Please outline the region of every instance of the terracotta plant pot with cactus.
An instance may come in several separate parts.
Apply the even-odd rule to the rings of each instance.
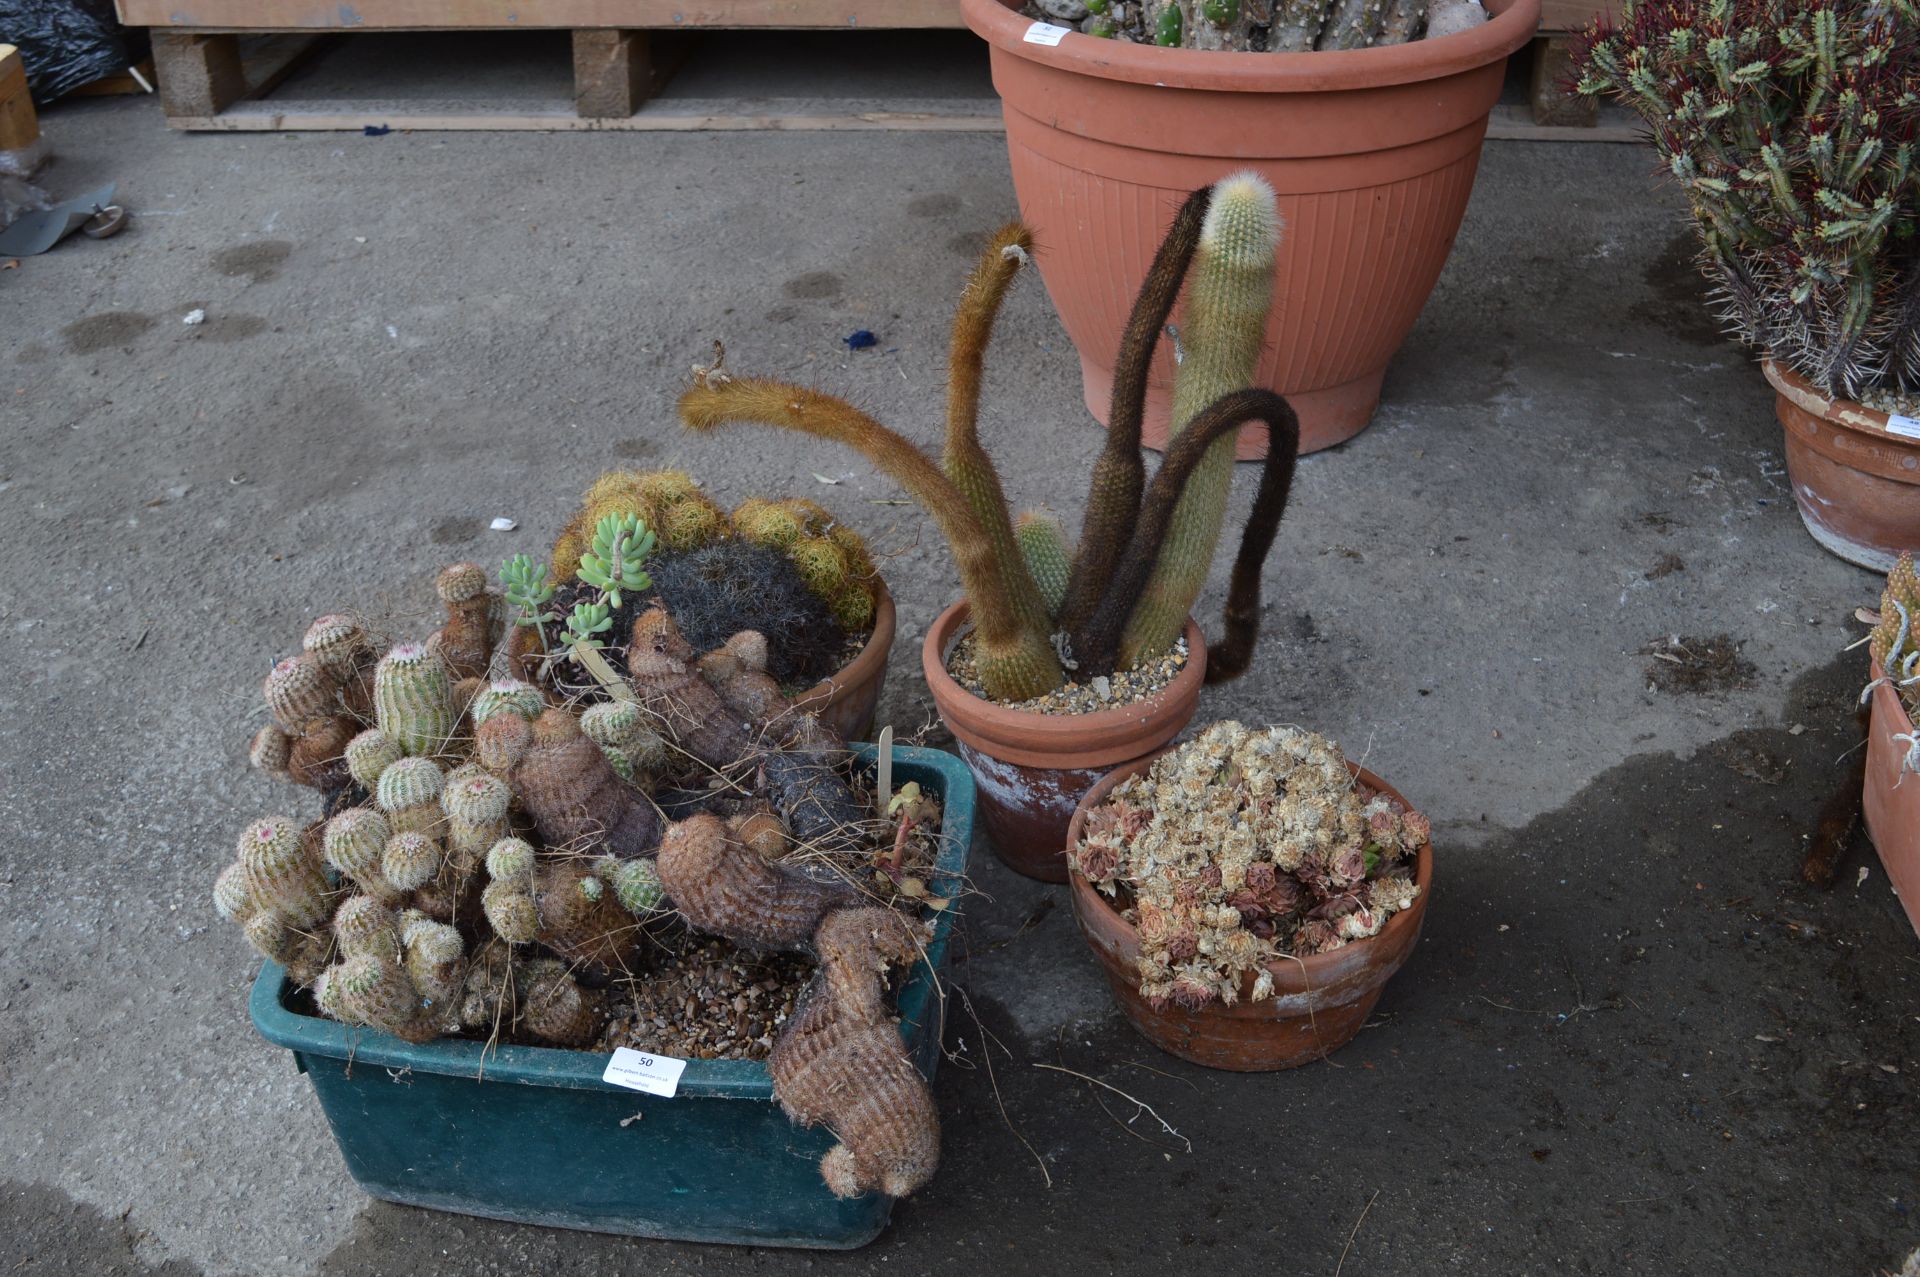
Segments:
[[[1663,171],[1681,184],[1700,243],[1699,266],[1714,285],[1714,303],[1728,328],[1765,355],[1796,502],[1808,531],[1820,544],[1849,561],[1885,572],[1900,551],[1920,543],[1920,377],[1920,181],[1911,148],[1920,119],[1920,12],[1907,0],[1842,0],[1816,6],[1789,0],[1626,0],[1617,23],[1600,23],[1587,34],[1575,58],[1582,93],[1614,96],[1640,113],[1651,131]]]
[[[965,636],[957,607],[942,615],[922,652],[936,706],[965,748],[980,788],[981,810],[1002,860],[1032,876],[1064,882],[1060,850],[1075,801],[1100,768],[1149,752],[1176,734],[1191,715],[1199,683],[1229,680],[1247,669],[1258,635],[1261,570],[1285,508],[1298,448],[1298,423],[1285,398],[1251,387],[1270,306],[1278,226],[1273,193],[1258,176],[1242,173],[1191,193],[1181,206],[1135,301],[1121,346],[1106,447],[1094,464],[1081,534],[1073,548],[1058,523],[1043,515],[1012,516],[999,473],[979,439],[978,418],[985,352],[1002,299],[1031,252],[1032,233],[1015,223],[994,236],[967,284],[953,326],[944,453],[939,461],[845,402],[802,388],[703,368],[680,402],[681,419],[694,430],[752,421],[829,439],[860,451],[922,503],[947,538],[965,594]],[[1232,571],[1222,641],[1207,652],[1189,621],[1224,528],[1236,429],[1257,419],[1274,433]],[[1160,469],[1148,483],[1141,453],[1141,427],[1151,360],[1183,282],[1189,291],[1183,358],[1174,396],[1176,430]],[[972,688],[950,676],[958,636],[967,647]],[[1133,698],[1123,707],[1107,707],[1117,688]]]
[[[632,570],[645,578],[603,615],[583,619],[623,635],[646,606],[666,607],[697,649],[716,648],[739,630],[752,629],[767,639],[762,661],[796,711],[813,714],[846,741],[868,736],[895,635],[895,605],[863,539],[820,505],[804,498],[747,500],[730,512],[720,507],[685,471],[612,471],[602,474],[585,492],[578,509],[557,537],[545,572],[529,562],[516,570],[529,578],[520,589],[546,592],[534,614],[552,606],[556,624],[583,603],[593,607],[605,585],[611,538],[628,519],[648,542],[646,570],[634,559]],[[542,673],[570,673],[576,693],[598,695],[592,677],[565,663],[541,666]],[[543,651],[549,637],[545,627],[522,627],[515,634],[518,652]],[[625,672],[617,647],[610,656],[615,674]]]
[[[1916,576],[1913,552],[1906,552],[1897,560],[1882,598],[1879,621],[1870,644],[1872,678],[1867,694],[1871,704],[1862,815],[1870,838],[1912,925],[1920,934],[1920,731],[1916,731],[1915,716],[1920,713],[1920,576]]]
[[[1029,39],[1033,21],[1000,0],[961,0],[966,23],[990,45],[994,82],[1003,104],[1012,174],[1023,220],[1033,229],[1040,272],[1081,360],[1086,406],[1106,422],[1117,371],[1111,359],[1127,320],[1127,300],[1182,193],[1243,168],[1258,172],[1275,189],[1288,234],[1274,268],[1279,297],[1252,383],[1284,393],[1299,414],[1303,452],[1332,446],[1362,430],[1374,413],[1387,365],[1414,323],[1441,272],[1466,209],[1490,113],[1500,94],[1507,56],[1534,37],[1540,0],[1491,0],[1491,21],[1418,40],[1427,4],[1370,0],[1111,0],[1081,24],[1110,35],[1140,24],[1147,44],[1070,33],[1052,44]],[[1148,446],[1163,447],[1174,412],[1169,396],[1175,362],[1165,354],[1154,367],[1144,426]],[[1239,439],[1241,459],[1261,456],[1266,436],[1253,425]],[[1144,23],[1113,23],[1114,10],[1139,10]]]
[[[1196,1064],[1237,1071],[1283,1070],[1323,1058],[1354,1037],[1417,942],[1431,889],[1433,857],[1427,821],[1379,777],[1345,760],[1331,742],[1290,727],[1254,732],[1230,722],[1213,725],[1195,740],[1117,769],[1087,794],[1074,814],[1067,845],[1075,917],[1128,1021],[1156,1047]]]

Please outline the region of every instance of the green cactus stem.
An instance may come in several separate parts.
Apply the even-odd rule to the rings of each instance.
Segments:
[[[665,906],[665,893],[655,862],[644,858],[637,858],[618,862],[610,867],[607,875],[617,900],[623,909],[637,918],[645,918],[661,911]]]
[[[396,832],[413,831],[438,836],[444,824],[444,815],[440,803],[446,780],[438,765],[430,758],[404,757],[381,772],[375,791],[375,799]]]
[[[1256,174],[1242,171],[1214,185],[1188,278],[1183,336],[1184,356],[1176,371],[1171,419],[1174,437],[1221,395],[1252,386],[1271,307],[1279,218],[1272,188]],[[1131,668],[1172,648],[1205,583],[1223,526],[1234,461],[1235,438],[1229,434],[1210,447],[1181,494],[1155,569],[1131,617],[1118,654],[1121,668]]]
[[[424,1042],[438,1036],[438,1029],[422,1012],[419,994],[397,961],[380,955],[365,954],[349,958],[328,972],[327,1002],[338,1009],[341,1020],[381,1029],[410,1042]]]
[[[398,890],[404,892],[413,891],[424,886],[436,877],[444,860],[442,849],[435,840],[421,833],[409,831],[394,834],[388,841],[383,851],[381,863],[381,875]]]
[[[1050,620],[1057,615],[1064,599],[1071,568],[1072,553],[1060,524],[1050,516],[1036,511],[1021,513],[1015,524],[1015,535],[1022,558],[1039,591]]]
[[[276,663],[263,682],[263,694],[276,724],[290,736],[297,737],[304,734],[311,722],[330,717],[337,711],[339,681],[321,662],[305,651],[299,655]]]
[[[403,756],[402,751],[385,733],[376,728],[370,728],[356,735],[347,745],[344,751],[344,757],[353,780],[370,793],[376,790],[382,773]]]
[[[473,772],[448,784],[440,798],[447,817],[447,836],[450,849],[458,857],[475,864],[505,835],[512,794],[508,784],[476,767]]]
[[[449,671],[441,659],[424,645],[407,643],[394,646],[376,668],[374,678],[374,706],[378,728],[407,756],[427,756],[444,750],[455,726]]]
[[[341,904],[334,914],[333,934],[340,951],[346,957],[374,954],[389,958],[397,957],[400,950],[398,915],[390,906],[370,896],[352,896]]]
[[[396,901],[401,893],[382,876],[381,865],[387,841],[394,835],[390,824],[380,812],[366,807],[344,809],[328,820],[323,837],[323,850],[326,861],[364,893],[389,902]]]

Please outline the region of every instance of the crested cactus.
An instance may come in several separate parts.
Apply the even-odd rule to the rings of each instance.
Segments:
[[[654,607],[634,621],[625,657],[630,681],[661,735],[672,745],[705,766],[720,770],[731,766],[751,747],[746,732],[718,693],[698,672],[695,653],[668,612]]]
[[[1244,529],[1229,591],[1223,659],[1208,663],[1209,682],[1243,673],[1258,633],[1260,571],[1286,503],[1298,449],[1298,422],[1278,395],[1231,386],[1247,326],[1264,327],[1268,289],[1248,289],[1244,260],[1272,259],[1272,194],[1258,178],[1245,173],[1193,194],[1181,209],[1134,306],[1117,365],[1107,447],[1095,467],[1085,525],[1056,620],[1019,548],[990,460],[975,438],[980,365],[995,311],[1014,272],[1025,262],[1026,231],[1014,225],[994,237],[967,288],[954,326],[945,471],[907,440],[840,400],[793,385],[734,377],[721,367],[700,370],[679,403],[683,424],[697,431],[748,421],[826,438],[859,451],[921,502],[946,536],[971,608],[979,674],[990,698],[1014,702],[1045,694],[1064,680],[1059,649],[1069,649],[1082,677],[1158,658],[1174,640],[1151,650],[1143,632],[1121,643],[1137,613],[1146,633],[1164,633],[1163,615],[1210,559],[1213,545],[1204,534],[1218,499],[1202,496],[1183,518],[1174,508],[1216,443],[1231,451],[1230,436],[1249,420],[1268,424],[1270,444],[1255,505]],[[1148,364],[1183,277],[1211,227],[1220,282],[1197,289],[1187,322],[1219,338],[1204,374],[1189,384],[1196,399],[1207,386],[1228,388],[1195,404],[1148,491],[1138,452]],[[1150,574],[1170,538],[1181,546],[1167,574],[1148,592]],[[1229,461],[1223,459],[1205,481],[1217,489]]]
[[[859,907],[830,912],[819,924],[811,941],[821,967],[791,1025],[780,1035],[769,1061],[776,1097],[790,1117],[803,1125],[829,1125],[839,1140],[821,1161],[821,1173],[831,1191],[843,1199],[875,1190],[899,1198],[930,1180],[939,1157],[939,1123],[930,1090],[908,1056],[884,1004],[880,973],[887,964],[908,965],[918,956],[921,932],[897,914],[885,908]]]
[[[660,881],[683,915],[698,928],[745,945],[766,949],[789,949],[804,944],[829,910],[853,904],[856,898],[849,887],[830,885],[770,864],[741,844],[718,817],[703,813],[670,826],[662,840],[656,864]]]
[[[424,756],[443,751],[453,733],[456,719],[453,709],[449,671],[444,661],[425,644],[397,644],[379,663],[374,674],[374,709],[379,730],[405,755]]]
[[[1715,285],[1714,306],[1730,330],[1799,373],[1825,393],[1858,400],[1877,391],[1904,393],[1920,389],[1920,264],[1911,247],[1920,229],[1920,174],[1915,173],[1912,139],[1919,110],[1913,85],[1920,76],[1920,14],[1910,0],[1840,0],[1814,6],[1783,0],[1627,0],[1617,21],[1590,28],[1574,55],[1580,93],[1614,97],[1638,112],[1649,127],[1663,167],[1682,187],[1700,243],[1699,267]]]
[[[551,707],[531,723],[508,713],[490,719],[478,732],[476,747],[479,763],[509,783],[548,846],[584,851],[602,848],[618,856],[634,856],[650,851],[659,839],[659,819],[648,801],[620,778],[602,751],[568,711]]]

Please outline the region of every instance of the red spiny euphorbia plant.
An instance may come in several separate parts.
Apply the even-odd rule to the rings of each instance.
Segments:
[[[938,463],[907,439],[836,398],[797,386],[703,369],[679,403],[682,421],[695,430],[753,421],[833,440],[862,453],[922,503],[948,540],[972,612],[981,682],[996,701],[1015,702],[1045,694],[1064,682],[1063,653],[1080,679],[1136,667],[1171,650],[1205,581],[1224,520],[1236,428],[1255,419],[1270,427],[1270,448],[1233,568],[1225,611],[1226,637],[1208,653],[1207,681],[1231,679],[1246,670],[1257,637],[1261,570],[1286,504],[1298,450],[1298,421],[1284,397],[1250,387],[1269,309],[1279,223],[1272,190],[1257,176],[1241,173],[1192,194],[1178,212],[1137,296],[1117,360],[1106,446],[1093,465],[1086,517],[1077,549],[1070,550],[1057,523],[1032,516],[1012,519],[998,471],[978,438],[978,410],[985,352],[1002,299],[1032,246],[1028,230],[1016,223],[994,235],[964,291],[953,325],[944,453]],[[1151,357],[1191,268],[1181,358],[1175,386],[1175,431],[1158,472],[1148,482],[1141,457],[1141,425]]]
[[[1613,96],[1640,112],[1670,173],[1684,187],[1702,243],[1701,267],[1716,284],[1714,303],[1731,328],[1827,392],[1856,399],[1877,389],[1908,392],[1920,388],[1920,177],[1915,170],[1916,125],[1920,123],[1920,10],[1909,0],[1626,0],[1617,26],[1601,22],[1585,35],[1575,63],[1580,93]]]

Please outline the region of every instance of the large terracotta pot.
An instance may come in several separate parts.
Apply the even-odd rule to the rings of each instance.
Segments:
[[[1895,739],[1896,735],[1915,733],[1915,727],[1895,690],[1884,684],[1873,691],[1862,814],[1870,838],[1916,933],[1920,935],[1920,774],[1908,772],[1902,781],[1903,761],[1912,742]],[[1885,672],[1875,663],[1871,676],[1878,680]]]
[[[1081,356],[1085,401],[1097,419],[1106,420],[1115,356],[1128,311],[1156,248],[1186,193],[1240,169],[1254,168],[1274,186],[1285,225],[1277,263],[1275,305],[1255,383],[1284,393],[1300,416],[1302,453],[1330,446],[1355,435],[1371,419],[1388,362],[1409,331],[1439,275],[1465,212],[1489,115],[1502,89],[1507,56],[1534,37],[1541,0],[1489,0],[1494,19],[1471,32],[1384,48],[1280,54],[1163,49],[1071,34],[1052,47],[1023,40],[1032,23],[997,0],[960,0],[964,20],[991,45],[992,74],[1003,105],[1013,177],[1022,217],[1034,232],[1038,264],[1052,300]],[[1147,443],[1165,445],[1173,359],[1162,341],[1146,418]],[[1242,460],[1265,454],[1265,426],[1249,426],[1238,441]]]
[[[1920,433],[1909,438],[1889,429],[1889,415],[1855,402],[1826,395],[1786,367],[1768,358],[1761,366],[1776,392],[1776,415],[1785,432],[1787,472],[1802,521],[1817,542],[1845,560],[1883,573],[1891,569],[1900,551],[1920,547]]]
[[[968,620],[965,601],[949,607],[936,619],[922,646],[923,672],[941,716],[976,781],[978,805],[998,857],[1017,872],[1047,882],[1066,882],[1065,835],[1079,799],[1112,767],[1154,753],[1174,737],[1192,719],[1204,679],[1206,647],[1198,626],[1189,618],[1185,633],[1190,659],[1160,694],[1113,710],[1053,716],[1005,708],[972,695],[947,673],[946,659]]]
[[[813,713],[848,741],[865,740],[871,731],[877,701],[883,685],[896,629],[895,605],[883,580],[879,583],[873,630],[865,646],[845,667],[793,699],[794,707]]]
[[[1082,875],[1072,874],[1072,903],[1076,921],[1102,967],[1117,1002],[1134,1028],[1159,1049],[1196,1064],[1233,1071],[1270,1071],[1296,1067],[1325,1057],[1354,1038],[1375,1006],[1389,978],[1402,966],[1418,939],[1431,892],[1434,859],[1430,844],[1419,852],[1414,873],[1419,892],[1410,908],[1392,916],[1378,935],[1326,953],[1276,960],[1267,967],[1274,980],[1275,996],[1256,1002],[1251,999],[1252,975],[1234,1006],[1214,1004],[1193,1012],[1174,1003],[1157,1010],[1138,992],[1138,933]],[[1074,813],[1063,852],[1079,843],[1086,814],[1105,800],[1115,787],[1150,766],[1157,754],[1114,771],[1084,796]],[[1359,784],[1405,803],[1401,795],[1368,771],[1348,763]]]

